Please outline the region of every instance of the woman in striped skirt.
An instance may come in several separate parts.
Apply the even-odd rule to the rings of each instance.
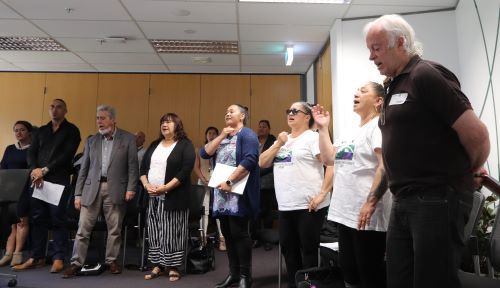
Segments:
[[[182,266],[188,231],[188,215],[190,183],[190,177],[195,161],[194,147],[184,131],[182,121],[175,113],[167,113],[160,120],[160,137],[150,145],[144,156],[141,166],[141,175],[140,179],[149,196],[149,205],[147,215],[147,228],[149,243],[148,259],[154,266],[153,270],[145,276],[146,280],[158,277],[163,269],[168,270],[169,281],[176,281],[181,277],[177,267]]]

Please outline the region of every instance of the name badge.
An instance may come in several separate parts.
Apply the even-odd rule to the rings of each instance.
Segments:
[[[389,106],[394,105],[399,105],[403,104],[406,100],[408,96],[408,93],[398,93],[400,94],[396,94],[392,95],[391,99],[389,103]]]

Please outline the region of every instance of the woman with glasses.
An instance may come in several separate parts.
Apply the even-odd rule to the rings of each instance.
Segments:
[[[145,153],[140,168],[140,180],[149,196],[147,215],[147,229],[149,245],[148,260],[155,266],[150,273],[144,276],[148,280],[158,277],[164,268],[168,271],[169,281],[173,282],[180,279],[178,267],[182,265],[188,236],[188,224],[189,192],[191,188],[190,179],[195,160],[195,154],[193,145],[185,133],[181,119],[175,113],[167,113],[160,118],[160,137],[151,144]]]
[[[328,215],[328,220],[338,223],[340,264],[347,287],[386,287],[385,266],[385,241],[391,203],[390,193],[386,193],[387,187],[383,177],[383,162],[381,152],[381,146],[382,138],[380,129],[378,128],[379,114],[385,94],[382,85],[372,82],[368,82],[356,91],[353,101],[355,111],[360,117],[360,125],[353,138],[346,141],[337,141],[333,146],[329,137],[328,127],[330,120],[330,114],[320,106],[313,107],[313,115],[320,134],[320,150],[327,165],[335,165],[335,183]]]
[[[286,109],[287,121],[292,132],[281,132],[273,145],[260,155],[259,164],[263,169],[274,165],[274,182],[279,212],[279,228],[280,242],[285,259],[287,270],[289,287],[295,287],[295,274],[297,270],[318,266],[317,251],[320,239],[320,231],[328,208],[329,200],[328,195],[332,187],[332,167],[324,169],[318,143],[320,135],[310,129],[314,123],[310,104],[303,102],[296,102],[291,105],[290,109]]]
[[[220,219],[222,233],[226,241],[226,246],[229,265],[229,275],[221,282],[216,284],[216,288],[232,287],[236,285],[241,288],[251,287],[252,247],[252,242],[249,231],[250,220],[256,217],[259,209],[259,197],[260,193],[259,186],[259,168],[258,164],[259,150],[259,144],[256,134],[250,129],[245,127],[248,117],[248,108],[235,104],[228,107],[225,116],[225,126],[216,138],[206,144],[200,151],[200,156],[205,159],[212,158],[215,154],[216,160],[215,172],[220,164],[236,167],[234,171],[226,179],[214,188],[213,215]],[[242,195],[233,192],[232,186],[249,175]]]

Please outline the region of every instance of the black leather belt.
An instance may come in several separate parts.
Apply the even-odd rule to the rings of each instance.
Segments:
[[[100,181],[101,182],[107,182],[107,177],[101,176]]]

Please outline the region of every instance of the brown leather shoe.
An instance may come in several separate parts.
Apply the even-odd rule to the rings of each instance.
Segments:
[[[63,260],[59,260],[59,259],[57,260],[53,260],[53,263],[51,268],[50,273],[58,273],[62,271],[64,267],[64,264]]]
[[[43,267],[45,264],[45,259],[42,258],[42,259],[35,260],[34,258],[30,258],[22,264],[14,266],[11,268],[15,271],[21,271],[29,269]]]
[[[112,274],[119,274],[123,271],[121,271],[121,267],[115,262],[117,261],[114,261],[109,264],[109,269]]]
[[[81,267],[74,264],[71,264],[64,272],[62,278],[66,279],[71,278],[77,275],[78,272],[80,271]]]

